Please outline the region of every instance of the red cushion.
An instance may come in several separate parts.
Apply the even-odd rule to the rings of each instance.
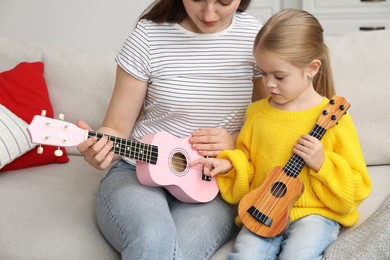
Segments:
[[[53,117],[53,109],[49,97],[46,83],[43,75],[44,65],[42,62],[36,62],[30,63],[26,62],[22,62],[13,69],[0,73],[0,103],[2,104],[19,117],[29,124],[35,114],[41,114],[41,110],[46,110],[46,116]],[[0,171],[12,170],[30,167],[43,165],[51,163],[65,163],[69,161],[65,149],[61,148],[63,152],[63,156],[57,157],[53,154],[57,147],[48,146],[44,146],[44,154],[37,154],[36,148],[16,159],[12,162],[3,167]]]

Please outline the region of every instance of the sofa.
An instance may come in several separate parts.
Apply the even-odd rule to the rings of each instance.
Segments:
[[[95,198],[100,181],[106,172],[96,170],[87,164],[74,147],[66,147],[64,151],[63,160],[46,162],[41,165],[33,166],[27,163],[35,160],[27,160],[20,169],[0,171],[0,259],[119,259],[120,255],[107,243],[97,227],[95,216]],[[390,116],[390,31],[377,31],[375,32],[358,32],[340,36],[328,36],[326,41],[330,49],[337,94],[345,97],[352,105],[348,112],[352,115],[360,138],[362,148],[372,181],[372,194],[359,205],[360,216],[358,222],[352,227],[342,229],[339,239],[328,250],[325,255],[327,259],[390,259],[388,198],[390,193]],[[100,125],[106,110],[114,84],[115,68],[115,56],[118,50],[92,51],[0,38],[0,72],[9,71],[22,62],[42,62],[45,82],[54,117],[57,118],[63,112],[65,121],[73,123],[80,119],[86,120],[95,130]],[[226,259],[233,243],[234,238],[216,252],[212,259]],[[31,147],[28,153],[36,153],[38,147]],[[43,155],[54,151],[44,147]],[[15,161],[27,155],[22,152]],[[27,101],[36,105],[41,103],[32,100]]]

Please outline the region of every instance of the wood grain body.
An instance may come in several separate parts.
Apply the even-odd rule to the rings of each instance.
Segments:
[[[244,225],[255,234],[264,237],[273,237],[279,235],[288,227],[289,221],[289,215],[291,208],[294,203],[301,195],[304,189],[302,181],[298,178],[290,177],[283,171],[283,167],[278,166],[269,172],[263,184],[258,188],[247,194],[239,203],[239,216]],[[257,219],[251,214],[247,210],[253,206],[273,221],[269,226],[268,226]]]

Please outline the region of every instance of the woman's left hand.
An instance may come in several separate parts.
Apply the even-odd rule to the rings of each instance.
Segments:
[[[198,151],[199,155],[206,156],[214,157],[223,150],[234,149],[235,145],[235,140],[237,136],[235,135],[231,135],[226,129],[222,128],[210,128],[208,129],[200,129],[193,132],[189,140],[190,144],[191,144],[193,149]]]

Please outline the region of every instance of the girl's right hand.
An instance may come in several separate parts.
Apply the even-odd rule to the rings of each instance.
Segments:
[[[200,164],[204,165],[203,166],[203,174],[207,175],[212,177],[218,174],[223,174],[228,172],[233,168],[232,163],[228,160],[224,159],[210,158],[200,158],[190,163],[190,167]]]
[[[94,137],[89,138],[81,143],[77,147],[78,151],[84,156],[85,161],[86,161],[95,168],[99,170],[104,170],[108,168],[111,164],[114,159],[115,154],[111,151],[113,144],[106,136],[103,137],[99,140],[96,136],[92,136]],[[76,125],[83,129],[90,130],[92,129],[83,121],[78,121]]]

